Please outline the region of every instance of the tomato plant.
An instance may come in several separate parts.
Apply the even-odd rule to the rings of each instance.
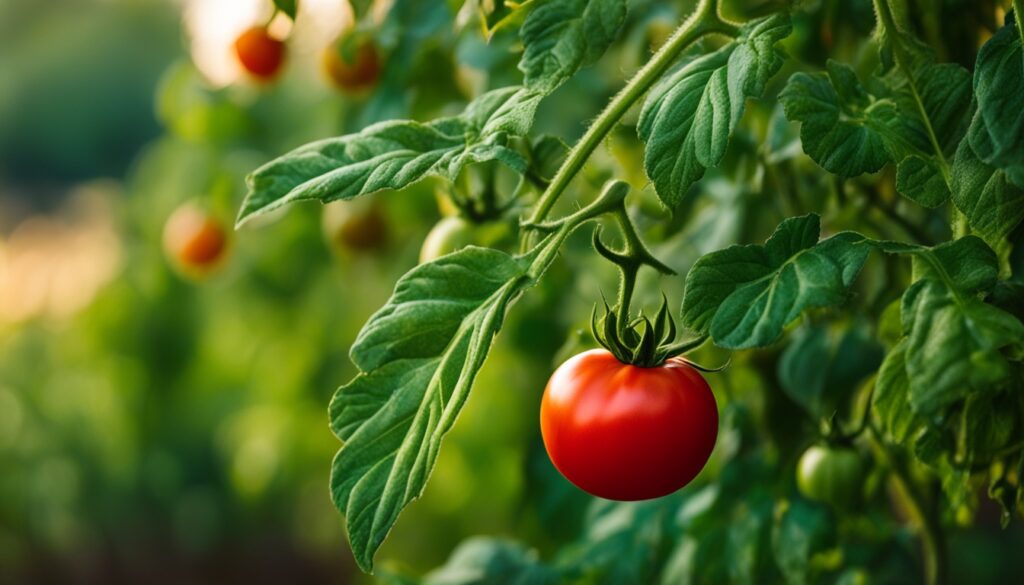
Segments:
[[[0,201],[0,582],[147,582],[339,581],[463,585],[471,583],[1012,583],[1024,581],[1017,552],[1024,544],[1024,54],[1022,0],[195,0],[167,2],[53,0],[1,4]],[[232,268],[201,287],[175,277],[204,278],[229,260]]]
[[[948,515],[971,515],[978,506],[974,485],[985,480],[1006,524],[1021,507],[1024,338],[1021,307],[1020,227],[1024,212],[1021,1],[989,11],[1006,17],[974,55],[914,1],[887,0],[859,3],[728,3],[700,0],[688,16],[646,2],[549,0],[523,3],[466,3],[455,22],[456,37],[480,53],[482,75],[459,68],[457,85],[472,96],[460,111],[424,120],[387,119],[283,154],[251,173],[238,224],[298,200],[335,201],[406,189],[425,179],[452,186],[452,203],[464,216],[442,219],[422,244],[421,263],[398,281],[391,299],[368,321],[350,349],[358,374],[336,392],[329,406],[331,428],[342,443],[330,475],[334,503],[344,515],[356,562],[366,571],[404,508],[423,493],[439,452],[513,304],[539,285],[561,256],[587,254],[576,233],[589,231],[593,258],[618,271],[615,302],[592,320],[594,338],[607,349],[580,353],[555,371],[540,403],[542,437],[555,468],[588,493],[620,501],[663,497],[692,481],[712,454],[718,423],[715,395],[683,354],[733,352],[734,366],[752,377],[766,409],[786,400],[791,420],[771,427],[772,446],[751,455],[726,446],[707,489],[761,473],[775,460],[798,470],[797,494],[790,482],[736,483],[730,499],[705,504],[730,515],[746,506],[744,522],[729,530],[705,519],[690,526],[752,547],[742,558],[764,559],[758,548],[771,533],[773,565],[743,565],[747,581],[853,579],[886,563],[879,555],[843,565],[863,535],[836,531],[829,515],[855,507],[869,464],[891,483],[922,541],[922,576],[930,584],[947,580],[943,530]],[[368,41],[345,39],[325,57],[328,74],[344,89],[367,89],[393,73]],[[585,79],[599,67],[631,69],[632,76],[598,92],[609,97],[603,108],[575,115],[586,131],[553,136],[542,133],[548,104],[559,104],[558,117],[590,103]],[[413,2],[398,1],[382,19],[363,14],[356,30],[373,31],[401,56],[396,29],[415,37]],[[517,249],[504,250],[469,233],[481,208],[486,219],[519,215]],[[501,199],[491,189],[458,189],[464,173],[500,164],[519,178]],[[660,288],[640,275],[648,270],[682,289],[678,328],[665,303],[652,321],[641,308]],[[799,448],[789,436],[801,433],[857,445],[857,449],[813,447],[798,459],[774,450]],[[734,387],[725,401],[736,442],[750,441],[743,401]],[[512,555],[518,568],[573,575],[582,565],[547,566],[523,559],[517,549],[494,545],[487,554]],[[687,242],[700,256],[682,266],[662,258],[685,225]],[[722,582],[715,569],[678,561],[698,581]],[[694,555],[699,548],[682,535],[677,555]],[[821,565],[815,558],[836,549],[842,562]],[[572,289],[596,303],[600,294],[591,286]],[[681,582],[667,562],[660,582]],[[676,20],[674,33],[665,34],[666,12]],[[941,485],[941,507],[928,497]],[[684,503],[679,514],[700,514]]]

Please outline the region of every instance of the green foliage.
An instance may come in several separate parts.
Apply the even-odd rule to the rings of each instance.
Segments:
[[[736,39],[714,52],[695,58],[664,78],[651,92],[644,105],[637,128],[640,137],[646,144],[644,160],[645,169],[662,201],[672,209],[679,205],[690,186],[702,177],[708,168],[717,166],[725,155],[730,139],[742,116],[747,98],[761,96],[768,81],[782,67],[783,55],[775,45],[790,34],[791,28],[788,16],[783,13],[745,23]]]
[[[524,74],[524,84],[529,88],[544,93],[549,93],[575,74],[577,70],[596,61],[615,40],[626,17],[627,0],[571,0],[539,2],[522,24],[520,35],[525,49],[518,67]]]
[[[980,50],[975,64],[974,91],[978,112],[971,129],[970,143],[975,152],[979,154],[984,162],[1002,170],[1017,187],[1024,189],[1024,113],[1019,106],[1019,97],[1024,91],[1024,32],[1018,30],[1018,24],[1008,17],[1007,22]]]
[[[847,3],[813,3],[774,13],[763,5],[743,24],[722,19],[716,2],[704,0],[674,34],[656,35],[651,25],[673,9],[653,2],[616,0],[537,0],[519,3],[478,1],[459,11],[459,25],[475,18],[481,29],[458,27],[487,68],[461,114],[420,121],[390,120],[300,147],[252,172],[238,223],[298,200],[331,201],[410,187],[427,177],[454,182],[468,165],[501,162],[523,179],[501,203],[490,183],[461,195],[460,210],[479,205],[521,220],[520,256],[476,246],[418,266],[399,280],[391,300],[366,323],[349,354],[359,373],[330,402],[331,429],[343,443],[332,469],[333,502],[344,513],[357,564],[366,571],[403,509],[419,496],[513,301],[536,284],[558,254],[580,252],[568,235],[581,224],[609,215],[618,222],[625,245],[619,253],[599,244],[597,253],[620,266],[619,312],[604,321],[607,338],[636,333],[646,318],[629,319],[630,305],[651,299],[637,273],[644,266],[674,272],[646,250],[641,237],[655,239],[687,273],[685,279],[665,278],[665,287],[682,289],[682,323],[723,350],[761,349],[736,356],[738,373],[726,373],[732,425],[708,484],[678,497],[635,504],[595,502],[572,539],[543,561],[527,547],[501,540],[470,540],[423,583],[554,582],[858,582],[868,570],[883,569],[908,581],[899,553],[888,556],[878,544],[898,530],[890,523],[878,533],[837,522],[832,512],[792,494],[793,453],[813,441],[806,428],[830,428],[829,442],[864,443],[863,429],[887,467],[872,474],[873,508],[884,515],[878,482],[892,478],[913,500],[941,485],[947,511],[969,515],[976,476],[988,473],[991,496],[1011,515],[1023,490],[1016,468],[1024,409],[1019,397],[1024,341],[1019,281],[1020,222],[1024,220],[1023,49],[1018,20],[1009,21],[978,52],[974,74],[948,59],[949,47],[939,47],[942,24],[900,0],[874,0],[876,58],[832,34],[833,28],[865,37],[868,29],[843,22]],[[591,113],[556,120],[541,107],[550,99],[566,112],[618,91],[574,146],[565,141]],[[651,182],[635,195],[639,212],[624,208],[625,182],[593,199],[599,184],[627,173],[635,183]],[[603,74],[644,58],[632,80],[601,85]],[[382,27],[391,36],[413,27],[411,5],[401,4],[402,18]],[[740,404],[749,399],[761,408],[756,426],[742,420]],[[666,333],[663,347],[683,351],[669,328],[648,326],[644,334]],[[783,347],[771,348],[801,316],[808,320]],[[633,137],[618,128],[641,103]],[[795,402],[816,425],[792,425]],[[750,447],[751,426],[768,439],[764,449]],[[790,75],[776,96],[771,81],[781,70]],[[774,227],[764,244],[750,244],[748,236]],[[576,196],[573,212],[555,205],[566,193]],[[939,520],[924,521],[926,550]],[[552,337],[552,317],[533,336]],[[611,65],[576,74],[608,55]],[[411,32],[391,46],[413,47]],[[691,187],[708,175],[707,194]],[[569,276],[557,288],[576,291]],[[921,501],[907,505],[923,516]]]
[[[801,123],[801,140],[807,154],[829,172],[848,177],[879,171],[885,164],[902,157],[914,142],[920,143],[919,130],[912,120],[901,114],[895,101],[888,97],[870,94],[863,87],[850,66],[829,60],[826,73],[805,74],[799,73],[791,77],[788,85],[780,97],[788,119]]]
[[[779,381],[786,394],[816,419],[827,418],[833,413],[844,408],[864,380],[878,369],[884,354],[883,348],[862,328],[850,328],[836,333],[820,326],[804,328],[796,332],[780,358],[778,368]]]
[[[347,514],[349,536],[359,565],[367,571],[372,569],[374,555],[403,508],[421,494],[434,465],[443,436],[451,428],[467,397],[473,381],[504,318],[507,306],[522,290],[533,283],[530,263],[490,249],[471,247],[418,267],[400,280],[390,301],[367,322],[349,353],[362,373],[338,390],[330,404],[331,428],[344,445],[333,462],[331,486],[335,504]]]
[[[696,331],[709,334],[718,346],[735,349],[765,346],[779,339],[785,326],[807,309],[837,305],[847,298],[849,288],[870,252],[871,244],[861,235],[851,232],[839,234],[819,242],[819,216],[810,215],[784,220],[764,245],[735,246],[703,256],[693,267],[687,276],[682,312],[685,324]]]
[[[826,507],[801,500],[795,500],[783,505],[777,512],[781,517],[774,529],[772,536],[773,552],[780,569],[789,584],[800,585],[815,581],[814,561],[816,555],[833,546],[836,538],[834,524]]]
[[[386,189],[401,189],[431,175],[454,179],[468,162],[498,160],[522,171],[526,165],[521,156],[504,144],[507,133],[522,134],[530,128],[538,99],[527,90],[512,87],[487,93],[471,103],[461,115],[424,124],[410,121],[382,122],[353,135],[319,141],[299,148],[257,169],[248,178],[250,191],[242,205],[239,217],[240,224],[251,218],[296,201],[314,199],[326,202],[353,197]]]

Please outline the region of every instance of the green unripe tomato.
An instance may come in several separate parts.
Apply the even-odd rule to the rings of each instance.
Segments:
[[[828,504],[838,509],[850,509],[857,505],[860,499],[865,473],[864,461],[855,449],[844,447],[811,446],[801,457],[797,469],[797,487],[805,497]]]
[[[514,234],[514,230],[511,222],[506,220],[499,220],[476,224],[467,219],[457,216],[442,218],[431,230],[425,239],[421,248],[420,257],[420,263],[428,262],[457,251],[469,245],[492,247],[499,246],[511,240]]]

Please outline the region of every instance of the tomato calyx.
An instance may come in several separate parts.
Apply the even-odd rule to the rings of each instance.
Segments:
[[[641,312],[640,316],[624,322],[619,310],[609,307],[605,301],[603,314],[599,317],[596,304],[592,313],[591,322],[591,329],[595,339],[621,362],[641,367],[657,367],[672,358],[678,358],[698,370],[708,372],[719,371],[723,368],[707,368],[678,356],[699,346],[706,340],[705,336],[675,342],[677,327],[668,310],[667,298],[663,294],[663,302],[653,321]]]

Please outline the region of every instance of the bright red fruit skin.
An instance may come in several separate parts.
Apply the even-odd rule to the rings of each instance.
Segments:
[[[661,497],[680,489],[694,479],[706,464],[716,442],[718,427],[717,405],[711,389],[698,371],[681,360],[670,360],[658,367],[644,368],[621,363],[607,350],[595,349],[574,356],[559,367],[552,376],[545,390],[541,406],[541,430],[546,449],[554,465],[569,481],[590,494],[611,500],[632,501]]]
[[[262,81],[268,81],[276,77],[283,63],[286,49],[283,41],[271,37],[265,28],[260,26],[255,26],[243,32],[234,43],[234,47],[237,58],[245,70],[254,77]]]

